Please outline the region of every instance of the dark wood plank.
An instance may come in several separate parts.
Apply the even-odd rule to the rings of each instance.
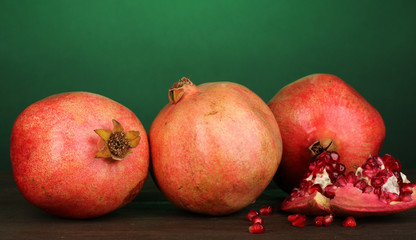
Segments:
[[[416,209],[403,213],[391,216],[357,219],[358,226],[354,228],[345,228],[341,226],[342,219],[336,218],[330,227],[316,227],[312,225],[312,218],[310,218],[307,226],[303,228],[292,227],[287,220],[287,213],[278,212],[271,216],[264,217],[266,230],[265,234],[257,235],[249,234],[248,229],[249,223],[245,216],[248,210],[257,209],[263,205],[274,205],[276,210],[284,195],[275,185],[271,184],[268,188],[254,204],[237,213],[223,217],[213,217],[197,215],[180,210],[166,200],[149,178],[140,194],[134,201],[123,208],[100,218],[85,220],[75,220],[58,218],[45,213],[28,203],[22,196],[15,185],[11,172],[3,171],[0,177],[0,239],[139,239],[280,239],[402,239],[416,239]],[[416,177],[416,171],[406,171],[413,181]]]

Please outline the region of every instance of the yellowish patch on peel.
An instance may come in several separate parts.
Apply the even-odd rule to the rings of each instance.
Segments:
[[[315,197],[314,198],[314,199],[318,206],[319,205],[326,209],[329,209],[330,205],[329,203],[329,199],[323,195],[319,192],[317,192]]]

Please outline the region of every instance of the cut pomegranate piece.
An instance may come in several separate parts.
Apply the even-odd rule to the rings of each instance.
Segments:
[[[258,223],[255,223],[249,227],[249,232],[255,234],[261,234],[265,232],[265,229],[263,225]]]
[[[350,216],[346,218],[342,223],[343,226],[346,227],[354,227],[356,226],[356,222],[354,218],[355,217],[352,217]]]
[[[386,155],[382,157],[369,157],[365,163],[354,172],[344,173],[345,169],[339,161],[341,157],[333,152],[324,152],[310,163],[308,174],[301,182],[299,188],[295,188],[284,201],[281,206],[282,210],[295,213],[318,216],[333,214],[337,216],[352,216],[357,217],[377,215],[387,215],[402,212],[410,209],[416,207],[416,184],[410,182],[404,174],[400,172],[401,168],[401,163],[390,155]]]

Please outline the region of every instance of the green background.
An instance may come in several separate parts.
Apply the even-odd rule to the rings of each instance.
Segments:
[[[0,0],[0,42],[1,116],[0,149],[4,156],[0,163],[0,169],[10,170],[9,142],[13,121],[28,105],[50,95],[62,92],[83,90],[101,94],[120,102],[136,113],[147,130],[161,108],[168,103],[167,92],[173,83],[183,76],[190,77],[195,84],[212,81],[233,81],[247,86],[267,102],[285,85],[303,76],[319,72],[335,74],[359,91],[383,116],[388,131],[382,153],[390,153],[400,159],[404,168],[416,168],[413,139],[415,139],[416,45],[416,1],[225,1],[85,1],[10,1]]]

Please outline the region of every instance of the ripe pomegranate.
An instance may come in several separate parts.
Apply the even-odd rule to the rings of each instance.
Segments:
[[[309,166],[307,176],[301,182],[299,188],[295,188],[289,196],[284,201],[281,206],[282,210],[290,212],[311,215],[323,215],[331,213],[337,216],[351,216],[356,217],[385,215],[402,212],[412,208],[416,207],[416,184],[410,182],[404,174],[400,172],[401,166],[398,160],[387,154],[382,157],[369,157],[365,163],[354,172],[345,173],[345,168],[340,161],[341,157],[335,152],[323,152]]]
[[[10,152],[14,178],[19,189],[25,198],[31,203],[47,212],[58,216],[70,218],[90,218],[99,216],[110,212],[129,203],[140,191],[148,174],[149,154],[147,135],[141,123],[134,113],[120,104],[110,99],[96,94],[84,92],[70,92],[50,96],[27,107],[18,117],[14,124],[11,137]]]
[[[352,171],[363,163],[368,156],[378,155],[385,136],[385,126],[383,120],[377,110],[373,107],[356,91],[339,78],[329,74],[313,74],[300,79],[288,85],[279,91],[268,104],[275,116],[281,131],[283,143],[283,152],[281,165],[276,174],[275,180],[280,187],[287,192],[297,186],[307,170],[309,162],[325,150],[336,151],[343,156],[342,162],[348,171]]]
[[[224,215],[240,210],[257,199],[272,179],[280,162],[282,147],[279,129],[272,113],[265,103],[255,94],[245,87],[238,84],[227,82],[206,83],[198,86],[194,85],[189,79],[183,78],[169,90],[169,97],[170,103],[164,107],[152,123],[149,134],[152,164],[154,177],[160,189],[169,200],[180,208],[201,214],[218,215]]]

